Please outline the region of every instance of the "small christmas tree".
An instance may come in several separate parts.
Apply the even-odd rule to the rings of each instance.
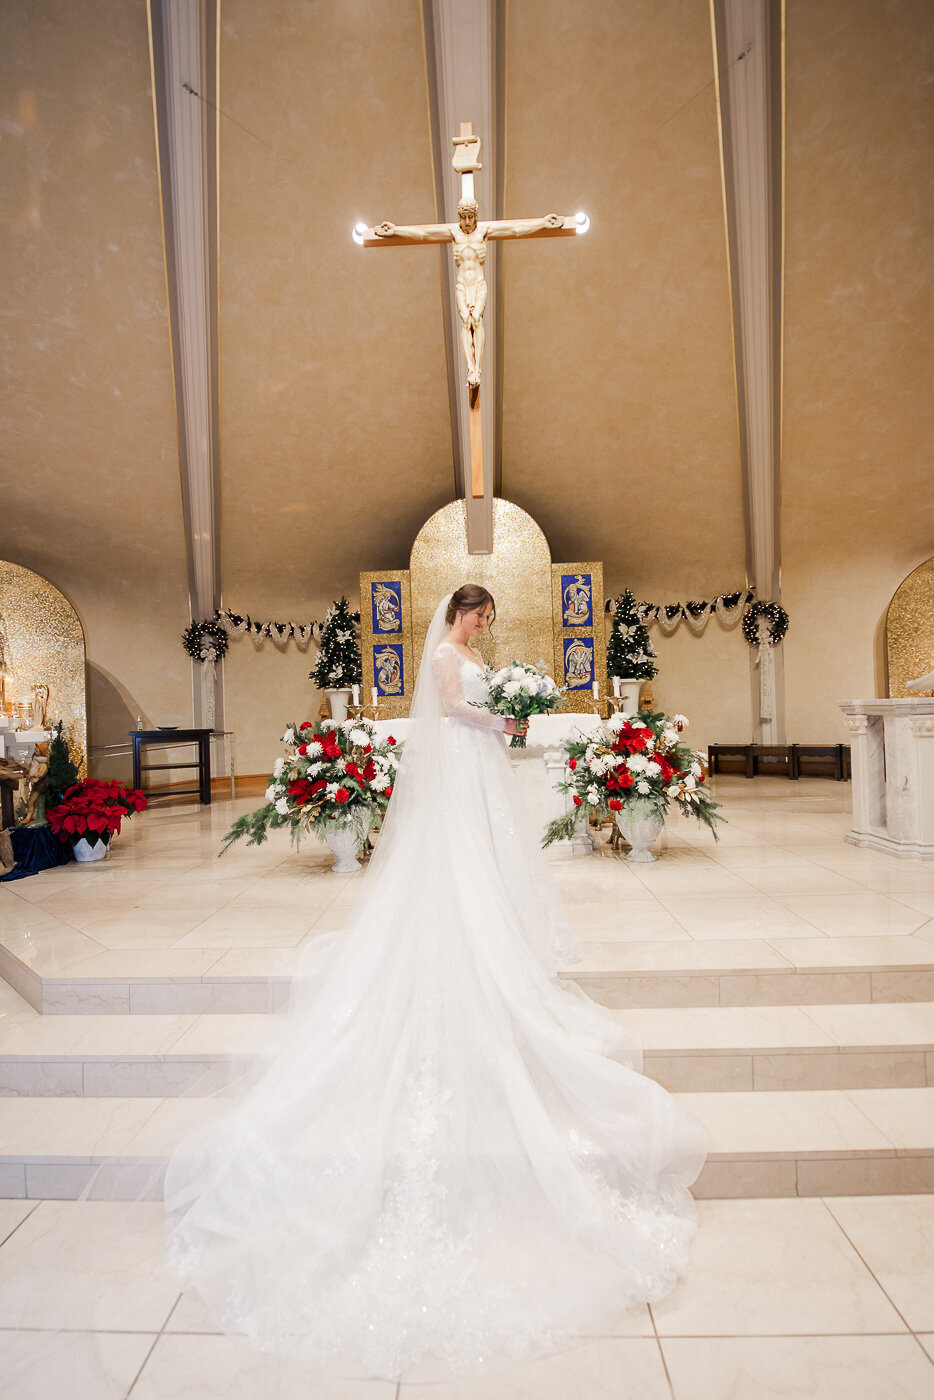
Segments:
[[[54,726],[49,744],[48,767],[46,778],[46,803],[49,807],[59,804],[66,790],[79,781],[79,770],[72,758],[69,743],[64,731],[63,721],[59,720]]]
[[[609,676],[632,679],[649,680],[657,674],[656,657],[650,643],[647,630],[637,610],[632,592],[627,588],[622,596],[615,601],[612,632],[607,648],[607,671]]]
[[[360,612],[351,612],[348,600],[343,596],[328,609],[322,634],[319,653],[314,669],[308,674],[319,689],[343,688],[362,683],[362,660],[357,638],[357,630],[360,620]]]

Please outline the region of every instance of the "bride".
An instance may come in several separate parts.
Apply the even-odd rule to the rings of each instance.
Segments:
[[[610,1329],[630,1305],[663,1298],[685,1271],[696,1218],[689,1188],[705,1158],[704,1130],[655,1082],[642,1076],[639,1045],[606,1011],[557,975],[556,958],[574,959],[576,947],[521,804],[501,736],[522,727],[486,710],[483,668],[468,645],[496,614],[490,593],[470,583],[441,601],[427,634],[402,764],[378,845],[344,930],[313,941],[295,986],[283,1035],[263,1076],[220,1121],[187,1138],[170,1161],[166,1182],[167,1246],[170,1265],[198,1290],[226,1331],[245,1334],[269,1356],[323,1371],[354,1363],[370,1375],[396,1379],[417,1362],[430,1362],[456,1374],[479,1370],[499,1358],[525,1359]]]

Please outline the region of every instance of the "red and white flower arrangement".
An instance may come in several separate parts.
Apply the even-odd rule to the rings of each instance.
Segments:
[[[83,838],[91,848],[100,843],[108,845],[114,835],[119,834],[123,819],[146,809],[148,800],[141,790],[128,788],[120,781],[89,779],[70,786],[65,792],[60,803],[46,810],[46,818],[53,833],[64,843],[74,844]]]
[[[688,817],[693,817],[708,826],[716,838],[717,804],[712,801],[705,786],[708,776],[705,756],[682,742],[681,735],[688,722],[684,716],[645,712],[630,714],[619,712],[606,721],[594,736],[567,740],[564,746],[567,757],[567,778],[557,789],[572,796],[573,810],[548,825],[543,844],[570,839],[580,820],[616,818],[616,813],[633,808],[633,815],[654,815],[663,822],[672,806]]]
[[[369,721],[349,719],[342,722],[327,720],[288,725],[283,735],[285,754],[276,760],[266,793],[266,805],[237,819],[224,838],[223,853],[233,841],[246,836],[248,845],[261,843],[272,829],[288,826],[296,843],[309,832],[323,839],[336,828],[355,827],[362,837],[381,821],[390,800],[402,747],[391,735],[381,742]]]

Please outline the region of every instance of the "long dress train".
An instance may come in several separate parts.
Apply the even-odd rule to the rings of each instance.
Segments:
[[[628,1306],[665,1296],[684,1272],[696,1220],[689,1190],[706,1157],[705,1132],[662,1087],[642,1075],[639,1044],[602,1008],[556,975],[555,955],[573,956],[574,944],[540,852],[531,837],[502,738],[503,719],[477,707],[487,697],[482,669],[444,642],[426,653],[421,673],[437,711],[435,772],[416,742],[403,760],[438,787],[429,806],[415,779],[381,837],[346,929],[314,942],[277,1054],[262,1078],[221,1121],[188,1138],[171,1161],[166,1186],[169,1261],[198,1290],[227,1331],[244,1333],[271,1355],[322,1370],[352,1361],[371,1374],[394,1378],[427,1357],[458,1373],[481,1367],[492,1357],[526,1358],[613,1325]]]

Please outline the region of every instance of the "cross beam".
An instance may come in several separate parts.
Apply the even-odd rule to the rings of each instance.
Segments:
[[[552,214],[537,219],[480,221],[474,193],[474,173],[480,169],[480,137],[474,134],[471,123],[460,123],[460,136],[453,138],[454,152],[452,163],[462,180],[457,222],[433,224],[398,226],[386,221],[371,227],[360,224],[354,231],[355,242],[366,248],[451,242],[456,272],[455,298],[461,326],[461,340],[467,367],[467,379],[471,472],[471,493],[474,499],[484,497],[484,483],[480,389],[485,331],[483,319],[488,290],[484,275],[487,242],[521,238],[573,237],[586,231],[590,224],[585,215],[563,216]]]

